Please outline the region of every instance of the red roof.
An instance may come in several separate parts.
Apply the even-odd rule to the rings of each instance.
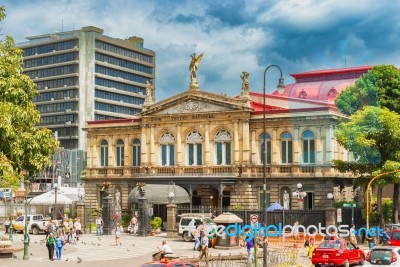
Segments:
[[[277,90],[272,93],[272,95],[303,99],[333,103],[337,95],[343,90],[349,86],[354,84],[358,78],[370,70],[373,66],[361,66],[363,67],[358,67],[335,69],[313,71],[294,74],[290,74],[296,79],[296,83],[286,85],[283,93],[279,93]]]

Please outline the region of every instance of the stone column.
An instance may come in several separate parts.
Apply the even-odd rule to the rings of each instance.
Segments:
[[[234,164],[237,165],[239,164],[239,152],[240,154],[239,145],[239,137],[238,126],[238,122],[236,119],[234,122]]]
[[[116,165],[115,154],[115,146],[113,142],[111,137],[107,139],[108,145],[108,157],[109,155],[108,163],[110,167],[114,167]]]
[[[293,162],[295,165],[299,164],[299,160],[301,164],[302,163],[301,154],[302,149],[302,145],[299,131],[299,127],[294,127],[293,141],[292,145],[293,151]]]
[[[331,207],[329,207],[325,209],[326,225],[327,226],[331,225],[335,225],[336,223],[336,212],[335,208]]]
[[[143,190],[139,190],[139,192],[141,196],[138,200],[139,204],[140,219],[138,235],[143,237],[148,235],[148,215],[147,204],[148,200],[144,197],[146,192],[143,188]]]
[[[150,130],[150,164],[151,166],[155,166],[155,148],[154,131],[154,125],[151,125]]]
[[[141,131],[141,164],[142,166],[146,166],[148,162],[148,161],[147,154],[148,156],[147,147],[147,135],[146,133],[147,129],[146,125],[143,125]]]
[[[249,125],[249,121],[246,119],[242,124],[242,130],[243,134],[242,138],[243,146],[243,160],[242,160],[244,165],[249,165],[250,163],[250,144]]]
[[[182,158],[183,160],[182,151],[182,147],[181,134],[180,129],[181,131],[181,125],[179,122],[177,125],[176,142],[176,146],[177,150],[176,153],[177,159],[176,164],[177,166],[181,166],[183,165]]]
[[[177,205],[173,203],[171,203],[166,205],[167,209],[167,238],[176,238],[177,236],[178,231],[176,228],[176,215]]]
[[[77,214],[77,219],[79,219],[80,220],[83,231],[83,233],[86,233],[86,225],[85,218],[84,203],[80,201],[76,204]]]
[[[205,159],[205,165],[208,166],[210,165],[211,158],[210,157],[210,146],[209,129],[209,123],[205,123],[205,134],[204,141]]]
[[[110,196],[109,197],[109,193],[108,189],[105,189],[104,192],[103,203],[102,210],[103,230],[103,234],[106,235],[110,235],[112,234],[111,223],[111,204],[112,200]]]
[[[256,139],[255,130],[252,130],[251,133],[251,147],[250,145],[251,153],[251,164],[253,165],[258,164],[257,150]]]

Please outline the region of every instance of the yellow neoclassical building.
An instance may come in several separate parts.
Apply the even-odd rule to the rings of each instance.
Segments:
[[[295,83],[287,85],[283,91],[265,95],[249,91],[243,77],[242,91],[234,97],[207,92],[191,84],[188,90],[154,104],[150,96],[146,100],[143,112],[136,118],[105,121],[91,121],[87,123],[87,167],[85,179],[85,204],[95,207],[101,207],[102,196],[101,183],[109,182],[114,202],[116,193],[121,196],[120,202],[123,210],[129,210],[128,196],[138,181],[150,184],[168,184],[173,183],[182,187],[189,193],[191,205],[210,205],[220,207],[232,207],[239,206],[246,209],[261,209],[264,198],[263,162],[266,161],[267,203],[279,202],[286,205],[288,209],[322,209],[331,203],[327,197],[327,193],[333,193],[335,200],[353,200],[354,196],[362,197],[352,185],[352,176],[335,171],[332,163],[333,159],[352,160],[351,155],[335,140],[334,131],[339,119],[345,117],[335,108],[334,99],[338,93],[372,67],[362,67],[317,71],[294,74]],[[295,196],[292,192],[299,192],[298,183],[302,184],[303,197]],[[265,133],[263,123],[264,97],[265,101]]]

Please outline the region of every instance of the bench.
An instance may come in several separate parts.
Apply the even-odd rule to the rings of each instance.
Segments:
[[[180,257],[178,255],[174,254],[166,254],[163,256],[169,260],[179,259]]]

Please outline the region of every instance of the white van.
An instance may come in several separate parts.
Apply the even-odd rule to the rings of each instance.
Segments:
[[[194,238],[195,229],[194,228],[190,229],[190,225],[195,226],[196,226],[200,225],[204,223],[204,225],[215,225],[211,217],[211,213],[188,213],[179,215],[181,217],[180,219],[179,226],[178,235],[182,236],[183,240],[187,242],[191,242]]]

